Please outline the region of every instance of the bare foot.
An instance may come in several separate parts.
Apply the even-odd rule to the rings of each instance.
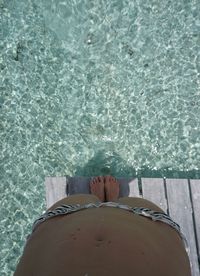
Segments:
[[[106,198],[104,199],[108,202],[109,201],[117,201],[117,200],[119,197],[119,183],[114,177],[110,176],[105,176],[104,178],[105,192]]]
[[[92,194],[96,195],[103,203],[105,200],[105,196],[104,181],[104,177],[102,176],[98,176],[100,177],[96,177],[91,180],[90,184],[91,194]]]

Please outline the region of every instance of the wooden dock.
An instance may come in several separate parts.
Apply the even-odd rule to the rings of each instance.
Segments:
[[[189,256],[191,265],[192,276],[200,276],[200,195],[200,180],[182,179],[145,178],[138,179],[136,178],[117,178],[120,184],[120,192],[119,197],[127,196],[132,197],[140,197],[151,201],[161,207],[173,220],[179,224],[188,242],[190,250]],[[47,209],[54,204],[54,203],[63,198],[77,193],[86,194],[90,194],[89,183],[92,178],[84,177],[46,177],[45,181]]]

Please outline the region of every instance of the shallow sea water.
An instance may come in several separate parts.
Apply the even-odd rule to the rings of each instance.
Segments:
[[[0,267],[1,275],[12,275],[23,250],[26,236],[30,233],[33,221],[45,210],[45,197],[44,182],[45,176],[83,175],[88,176],[107,174],[118,176],[199,178],[200,148],[200,2],[196,0],[179,1],[159,0],[148,1],[140,0],[135,1],[75,0],[32,0],[8,1],[0,0],[0,146],[0,174],[1,178],[0,191],[1,198],[0,227],[1,234],[0,247],[1,262]]]

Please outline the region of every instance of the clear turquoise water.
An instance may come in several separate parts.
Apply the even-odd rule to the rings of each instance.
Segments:
[[[162,177],[199,178],[200,148],[200,2],[196,0],[160,1],[128,0],[124,1],[52,0],[32,0],[8,1],[0,0],[0,147],[0,173],[1,177],[0,192],[1,197],[0,224],[1,237],[0,241],[1,275],[12,275],[25,244],[25,238],[30,232],[33,221],[45,210],[45,201],[44,180],[45,176],[81,175],[90,176],[110,173],[116,176],[147,176]]]

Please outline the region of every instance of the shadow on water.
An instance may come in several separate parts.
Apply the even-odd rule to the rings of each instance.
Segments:
[[[183,171],[173,170],[167,167],[157,170],[153,170],[145,166],[144,166],[137,170],[130,166],[127,161],[123,159],[116,153],[109,154],[105,151],[99,151],[94,157],[90,159],[88,163],[83,167],[77,167],[75,174],[72,176],[83,176],[88,177],[100,175],[112,175],[116,177],[125,177],[140,178],[144,177],[155,178],[175,178],[196,179],[200,179],[200,170]]]

